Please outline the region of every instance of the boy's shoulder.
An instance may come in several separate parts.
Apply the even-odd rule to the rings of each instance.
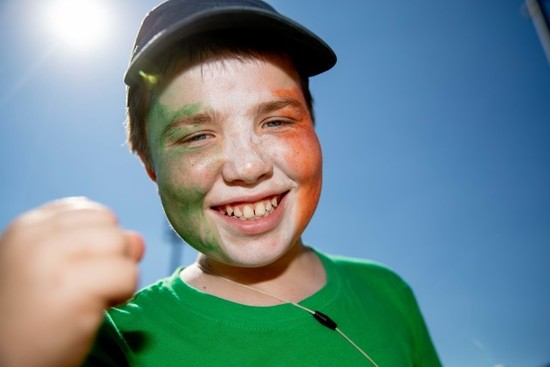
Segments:
[[[329,254],[317,251],[322,260],[324,258],[330,260],[339,270],[363,274],[371,276],[393,279],[398,282],[405,282],[397,273],[397,272],[387,265],[383,263],[370,259],[345,256],[339,255]]]
[[[126,318],[133,319],[137,315],[141,313],[148,313],[152,309],[162,308],[164,304],[171,302],[175,299],[179,297],[174,287],[179,277],[178,274],[181,269],[179,269],[172,275],[161,279],[149,285],[145,286],[136,292],[131,299],[108,310],[108,314],[119,321],[123,320]]]
[[[409,292],[410,288],[407,282],[394,270],[390,267],[380,262],[374,260],[337,255],[326,254],[317,252],[323,261],[329,261],[339,273],[341,278],[350,284],[357,284],[363,287],[368,287],[372,289],[384,290],[401,291]]]

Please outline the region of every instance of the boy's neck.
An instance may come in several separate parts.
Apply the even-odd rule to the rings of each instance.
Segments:
[[[225,278],[237,283],[248,285],[293,302],[299,302],[320,290],[326,284],[326,275],[324,267],[321,261],[313,251],[299,243],[279,260],[267,266],[255,268],[246,268],[231,266],[214,261],[201,254],[195,263],[183,270],[180,274],[180,278],[189,285],[199,290],[233,302],[254,306],[272,306],[282,303],[276,299],[226,281]]]

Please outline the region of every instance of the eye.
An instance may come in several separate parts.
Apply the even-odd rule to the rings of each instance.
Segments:
[[[268,128],[277,128],[285,126],[291,123],[291,122],[286,120],[280,119],[273,119],[275,120],[270,120],[265,122],[263,126],[263,127]]]
[[[209,132],[197,132],[197,133],[190,135],[187,136],[180,139],[175,143],[178,145],[199,146],[205,143],[210,139],[214,138],[214,134]]]
[[[187,141],[194,142],[198,141],[205,140],[209,137],[209,135],[205,133],[200,134],[194,135],[187,139]]]

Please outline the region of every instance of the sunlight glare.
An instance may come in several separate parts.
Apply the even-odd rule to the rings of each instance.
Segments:
[[[82,51],[89,50],[98,44],[106,38],[109,23],[108,18],[108,13],[100,0],[56,0],[48,10],[48,22],[51,30],[56,38],[71,48]]]

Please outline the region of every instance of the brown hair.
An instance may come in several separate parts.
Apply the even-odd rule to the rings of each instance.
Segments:
[[[218,59],[227,55],[244,61],[254,59],[264,60],[268,55],[274,55],[284,58],[290,58],[298,73],[305,100],[313,121],[314,121],[313,100],[309,88],[309,78],[301,72],[297,62],[285,51],[283,46],[277,46],[277,42],[249,42],[243,43],[242,38],[237,36],[231,37],[227,35],[216,35],[212,37],[205,36],[180,45],[164,52],[155,63],[148,68],[147,72],[140,71],[141,80],[127,89],[127,120],[126,124],[127,140],[130,150],[139,155],[148,167],[152,167],[150,152],[147,140],[146,124],[152,102],[173,75],[188,66]]]

